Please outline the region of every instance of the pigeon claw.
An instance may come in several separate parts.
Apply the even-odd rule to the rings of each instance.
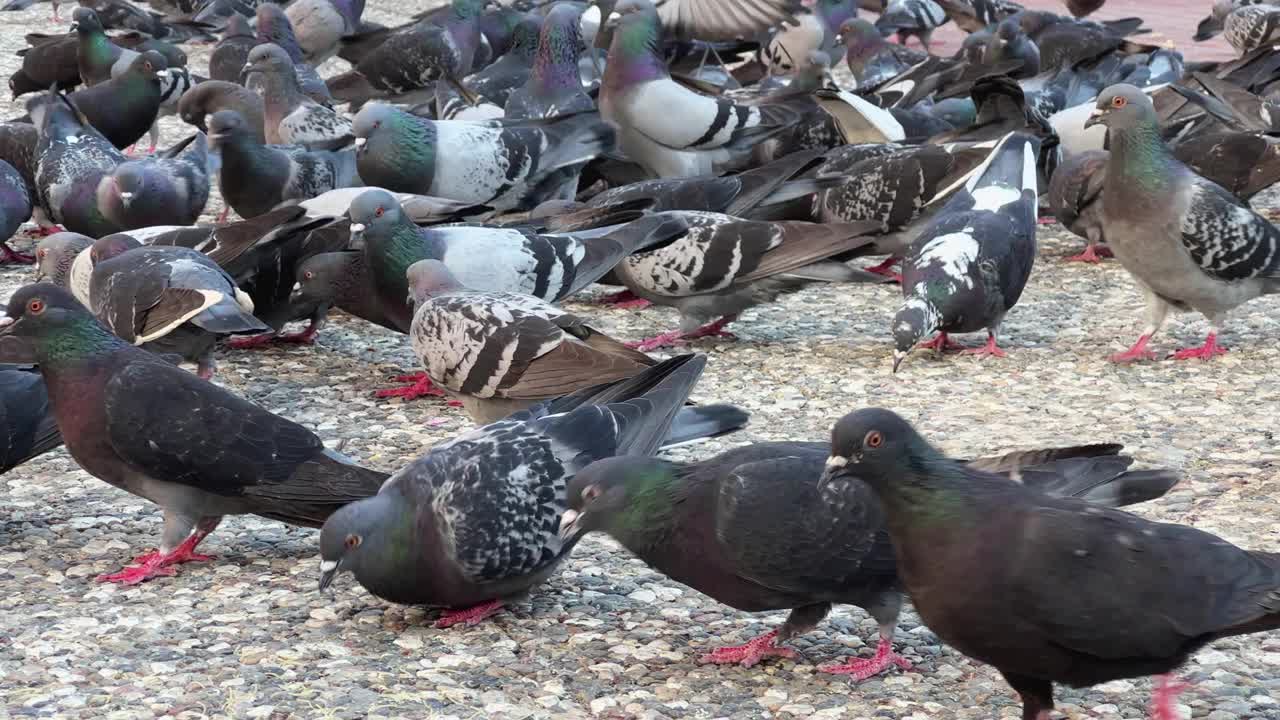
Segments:
[[[485,619],[500,612],[503,607],[502,600],[493,600],[460,610],[445,610],[433,626],[437,628],[447,628],[460,624],[464,624],[468,626],[473,626]]]
[[[1110,361],[1115,363],[1124,364],[1132,363],[1137,361],[1152,360],[1156,359],[1155,353],[1146,348],[1151,338],[1151,334],[1145,334],[1139,338],[1137,342],[1127,351],[1110,356]]]
[[[1226,354],[1228,352],[1226,348],[1219,346],[1216,341],[1216,334],[1210,333],[1207,337],[1205,343],[1200,347],[1184,349],[1176,351],[1171,357],[1175,360],[1181,360],[1194,359],[1209,360],[1218,355]]]
[[[33,233],[34,235],[40,237],[45,237],[66,231],[63,227],[58,225],[51,225],[49,226],[39,226]]]
[[[642,309],[651,305],[650,301],[638,297],[628,290],[624,290],[619,292],[606,295],[592,301],[592,304],[610,306],[619,309]]]
[[[375,392],[375,397],[382,398],[398,397],[408,400],[429,396],[444,396],[443,390],[435,387],[426,373],[419,373],[414,375],[403,375],[395,377],[397,382],[410,383],[402,387],[379,390]]]
[[[942,352],[965,350],[964,346],[960,344],[950,340],[948,333],[940,331],[934,339],[920,343],[919,347],[923,349],[930,349]]]
[[[861,681],[872,677],[892,667],[896,666],[904,670],[912,670],[912,664],[905,658],[895,652],[892,648],[892,641],[887,638],[881,638],[874,656],[868,659],[852,659],[843,664],[820,665],[820,670],[827,673],[849,675],[854,681]]]
[[[1151,720],[1177,720],[1181,717],[1175,706],[1176,700],[1181,693],[1191,686],[1167,674],[1159,676],[1153,693],[1151,705]]]
[[[1082,262],[1094,264],[1101,263],[1103,258],[1110,258],[1114,256],[1111,250],[1104,246],[1091,245],[1087,246],[1084,251],[1076,255],[1070,256],[1065,259],[1066,262]]]
[[[776,645],[778,631],[776,629],[759,636],[740,646],[718,648],[700,658],[701,662],[712,664],[737,664],[743,667],[751,667],[768,657],[781,657],[792,659],[797,658],[797,652],[792,649]]]
[[[278,343],[308,345],[314,344],[317,333],[317,329],[313,326],[308,326],[305,330],[295,333],[284,334],[266,333],[250,336],[234,338],[227,341],[228,346],[234,349],[257,349]]]
[[[960,354],[982,357],[990,357],[1003,358],[1007,357],[1007,353],[998,347],[996,339],[994,335],[989,334],[988,339],[985,345],[979,348],[962,350]]]
[[[863,271],[888,277],[895,279],[901,283],[901,275],[897,273],[894,267],[901,261],[897,256],[891,255],[879,264],[864,268]]]
[[[130,565],[115,573],[100,575],[95,579],[99,582],[109,582],[127,585],[134,585],[156,577],[176,575],[177,565],[188,562],[215,560],[215,556],[195,553],[195,548],[205,534],[193,534],[180,545],[168,554],[162,554],[158,551],[143,554],[134,559]]]

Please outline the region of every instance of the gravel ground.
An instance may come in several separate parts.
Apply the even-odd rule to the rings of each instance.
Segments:
[[[751,718],[767,717],[956,719],[1019,717],[1016,699],[996,673],[946,648],[908,611],[897,641],[917,670],[888,674],[857,685],[815,672],[815,664],[870,651],[876,625],[858,610],[839,609],[815,632],[795,642],[804,657],[751,668],[699,666],[697,657],[718,643],[745,641],[785,616],[738,613],[661,577],[605,539],[591,538],[533,599],[474,628],[435,630],[429,611],[381,603],[346,578],[332,597],[318,594],[317,533],[254,518],[228,518],[205,545],[218,562],[184,565],[180,575],[125,589],[92,581],[157,542],[161,516],[155,507],[84,474],[61,450],[7,474],[0,532],[0,717],[83,718]],[[1159,362],[1119,368],[1104,359],[1137,337],[1142,302],[1127,274],[1114,262],[1095,267],[1061,261],[1080,246],[1058,226],[1041,227],[1041,259],[1003,334],[1009,359],[989,361],[916,353],[892,376],[889,322],[898,290],[888,287],[819,288],[746,314],[734,327],[740,340],[697,345],[712,357],[696,397],[738,402],[754,413],[751,428],[727,440],[681,450],[696,458],[748,440],[821,439],[842,413],[871,403],[895,408],[954,454],[996,453],[1018,448],[1093,441],[1123,441],[1142,463],[1175,467],[1186,479],[1167,497],[1137,510],[1146,516],[1196,525],[1251,548],[1280,550],[1271,497],[1280,487],[1275,430],[1280,299],[1256,301],[1232,317],[1222,338],[1233,352],[1211,363]],[[218,382],[273,411],[300,421],[370,465],[394,471],[433,444],[469,427],[460,412],[431,401],[375,401],[370,390],[416,365],[405,338],[340,315],[312,347],[221,354]],[[1183,673],[1197,685],[1183,697],[1183,716],[1215,719],[1280,718],[1280,638],[1262,635],[1220,642],[1198,654]],[[1059,693],[1061,709],[1073,718],[1143,718],[1149,684],[1139,680]],[[622,311],[570,304],[612,335],[630,340],[671,328],[676,320],[671,310]],[[0,55],[10,73],[24,32],[50,32],[47,3],[6,15]],[[1206,323],[1184,315],[1158,341],[1161,349],[1200,343]],[[28,268],[0,268],[0,298],[29,279]],[[378,1],[366,15],[393,22],[392,4]],[[192,65],[203,72],[209,48],[191,48]],[[165,142],[181,137],[182,125],[166,120]]]

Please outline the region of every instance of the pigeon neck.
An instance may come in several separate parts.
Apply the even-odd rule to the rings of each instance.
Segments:
[[[461,61],[462,67],[469,69],[479,46],[481,33],[478,16],[460,16],[455,14],[450,19],[446,27],[457,47]]]
[[[816,13],[825,23],[829,35],[834,33],[841,25],[855,17],[855,13],[851,2],[839,2],[833,3],[819,2]]]
[[[635,84],[669,77],[667,67],[659,51],[659,36],[656,19],[639,18],[621,26],[615,34],[607,59],[604,80],[607,88],[615,92],[624,92]]]
[[[578,76],[578,64],[577,38],[570,38],[568,42],[558,31],[544,42],[539,43],[531,74],[536,88],[545,95],[548,91],[570,89],[581,86]]]
[[[914,531],[926,531],[930,528],[954,527],[980,521],[978,515],[968,511],[968,493],[981,487],[981,479],[967,477],[957,462],[945,457],[931,447],[913,451],[904,469],[887,482],[873,484],[888,515],[891,525],[908,526]]]
[[[614,514],[604,529],[613,537],[634,552],[641,553],[645,550],[655,548],[663,542],[668,532],[675,524],[675,512],[687,490],[677,480],[677,476],[667,466],[663,465],[638,472],[632,477],[631,486],[628,490],[626,506]]]
[[[396,288],[396,292],[402,297],[406,296],[408,284],[407,275],[408,268],[416,262],[427,259],[429,255],[426,240],[413,225],[401,221],[387,231],[366,235],[366,247],[375,252],[380,260],[373,265],[377,270],[377,280],[385,287]]]
[[[103,63],[110,60],[110,51],[112,44],[107,35],[101,31],[93,31],[82,36],[82,44],[81,51],[87,54],[86,60],[91,63]]]
[[[63,373],[90,368],[107,353],[131,346],[86,314],[49,330],[35,343],[36,357],[41,368],[55,377]]]
[[[1161,138],[1155,121],[1145,121],[1132,127],[1109,130],[1109,147],[1112,157],[1108,172],[1108,178],[1115,178],[1121,182],[1107,182],[1107,190],[1128,195],[1136,188],[1148,193],[1171,189],[1173,179],[1166,171],[1172,157]]]

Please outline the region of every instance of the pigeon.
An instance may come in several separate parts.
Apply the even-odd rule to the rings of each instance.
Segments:
[[[923,622],[949,645],[968,656],[994,666],[1021,697],[1023,720],[1049,720],[1053,707],[1053,682],[1080,688],[1122,678],[1171,673],[1201,647],[1219,638],[1280,628],[1280,554],[1245,551],[1216,536],[1186,526],[1160,523],[1072,498],[1053,497],[1036,488],[1012,484],[987,472],[950,460],[893,411],[872,408],[843,417],[833,429],[831,455],[822,485],[864,482],[881,502],[902,582]],[[1177,720],[1173,700],[1179,690],[1167,675],[1156,682],[1153,719]]]
[[[1103,199],[1103,220],[1109,247],[1145,293],[1148,320],[1140,339],[1129,350],[1111,357],[1114,362],[1128,362],[1155,358],[1147,346],[1152,336],[1160,329],[1170,309],[1197,311],[1207,318],[1211,327],[1203,346],[1175,352],[1174,359],[1210,359],[1226,351],[1216,341],[1224,316],[1235,307],[1260,295],[1280,292],[1280,231],[1230,192],[1196,174],[1173,156],[1160,138],[1153,103],[1141,90],[1129,85],[1114,85],[1103,92],[1087,124],[1107,127],[1110,148]]]
[[[296,0],[288,5],[285,11],[295,32],[306,62],[315,68],[336,54],[342,37],[356,33],[360,28],[360,20],[365,4],[364,0]]]
[[[650,455],[670,436],[703,437],[731,431],[745,424],[745,413],[733,407],[681,408],[705,366],[706,356],[684,355],[663,362],[638,375],[536,406],[438,445],[391,477],[375,497],[354,503],[331,516],[321,531],[321,590],[328,588],[339,573],[350,572],[367,591],[388,601],[448,608],[436,623],[437,627],[479,623],[548,578],[574,547],[559,536],[559,520],[566,507],[565,487],[576,473],[595,460],[618,455]]]
[[[861,91],[874,91],[913,67],[928,60],[928,53],[910,49],[904,45],[887,42],[873,24],[863,18],[850,18],[839,27],[840,38],[846,47],[846,62],[854,80],[854,89]]]
[[[118,234],[96,240],[90,251],[93,268],[89,286],[90,309],[103,324],[126,341],[162,355],[173,355],[196,364],[201,378],[211,378],[215,368],[213,351],[218,338],[230,334],[261,333],[269,328],[252,315],[252,301],[216,263],[201,252],[183,247],[141,245],[134,239]]]
[[[510,49],[489,65],[475,72],[466,78],[463,84],[470,93],[483,101],[505,108],[512,93],[525,86],[537,61],[543,17],[531,14],[521,15],[514,31]],[[580,30],[576,35],[576,42],[573,66],[577,71],[577,52],[582,43]],[[577,29],[576,19],[580,16],[580,8],[569,4],[570,14],[574,18],[573,27]],[[547,18],[556,13],[560,5],[552,5]],[[452,87],[447,83],[437,83],[437,93],[442,87]],[[594,109],[594,102],[591,107],[578,109]]]
[[[208,171],[209,160],[208,143],[204,133],[197,133],[159,156],[122,163],[108,176],[103,178],[98,187],[97,198],[99,210],[109,221],[126,230],[161,225],[192,225],[199,219],[208,201],[210,185]]]
[[[257,37],[257,44],[274,44],[282,48],[290,58],[299,91],[317,103],[327,106],[332,105],[333,99],[323,78],[319,75],[314,66],[305,61],[303,52],[295,35],[294,30],[282,6],[272,2],[262,2],[255,10]],[[258,93],[263,93],[256,78],[242,78],[244,84]]]
[[[331,308],[336,307],[353,316],[396,332],[405,332],[403,326],[390,316],[375,296],[368,290],[374,286],[362,251],[326,252],[311,256],[297,266],[297,286],[290,299],[292,305],[314,307],[317,314],[316,331]]]
[[[1102,8],[1106,0],[1065,0],[1065,4],[1072,15],[1077,18],[1083,18]]]
[[[156,121],[163,97],[161,74],[166,68],[164,57],[154,51],[134,55],[125,71],[100,83],[70,93],[67,97],[95,128],[117,148],[122,150],[129,148],[146,134]],[[49,96],[40,96],[27,105],[32,110],[36,104],[49,102]]]
[[[1243,56],[1255,50],[1274,45],[1280,38],[1280,8],[1267,4],[1255,4],[1239,7],[1229,13],[1224,20],[1224,36],[1232,47]]]
[[[135,559],[134,566],[98,580],[131,584],[174,573],[179,563],[209,558],[194,552],[202,540],[213,531],[224,515],[250,513],[296,525],[319,527],[338,507],[375,494],[387,474],[364,468],[326,447],[313,432],[176,367],[112,334],[65,290],[43,282],[21,288],[10,298],[6,317],[0,321],[0,334],[30,347],[48,386],[53,413],[70,456],[89,474],[163,506],[165,519],[159,549]]]
[[[563,169],[577,166],[613,149],[614,131],[596,113],[582,113],[543,120],[525,120],[483,124],[458,121],[433,121],[419,118],[385,104],[371,103],[362,108],[351,125],[356,138],[359,175],[368,184],[392,190],[486,205],[499,212],[531,209],[559,191],[567,181]]]
[[[249,52],[257,45],[257,39],[246,17],[236,14],[228,18],[222,38],[215,46],[210,56],[208,70],[210,80],[238,83],[241,71],[247,60]]]
[[[9,263],[30,264],[36,262],[34,257],[15,251],[8,243],[20,226],[32,216],[33,208],[33,200],[26,181],[18,170],[4,160],[0,160],[0,262]]]
[[[21,122],[0,123],[0,159],[13,167],[23,179],[31,202],[36,205],[32,211],[32,218],[37,224],[36,234],[45,235],[62,230],[51,223],[44,210],[38,203],[39,193],[36,178],[38,159],[36,153],[39,140],[39,133],[35,125]]]
[[[13,99],[28,93],[52,89],[69,90],[81,83],[77,57],[79,42],[75,33],[64,35],[54,35],[30,34],[25,37],[28,46],[16,53],[22,57],[22,66],[10,76],[9,86]]]
[[[1017,78],[1032,78],[1041,72],[1041,52],[1039,46],[1027,36],[1018,20],[1018,15],[1000,22],[989,39],[983,58],[984,64],[991,65],[1004,61],[1020,61],[1021,65],[1011,76]],[[1045,63],[1045,70],[1057,70],[1059,65],[1050,61]],[[1069,66],[1075,63],[1065,63]]]
[[[913,36],[918,39],[922,47],[928,48],[934,30],[949,20],[948,15],[938,3],[933,0],[888,0],[884,10],[876,22],[877,29],[886,37],[896,34],[900,43],[906,44],[907,39]]]
[[[1193,39],[1198,42],[1206,41],[1222,33],[1224,29],[1227,17],[1236,10],[1242,7],[1256,5],[1271,5],[1270,0],[1215,0],[1210,15],[1200,21]]]
[[[246,88],[236,83],[210,80],[199,84],[183,95],[178,107],[178,114],[182,120],[208,134],[207,117],[223,110],[232,111],[239,114],[248,126],[251,136],[259,143],[266,144],[264,126],[262,98]]]
[[[95,239],[73,232],[58,232],[41,239],[36,245],[36,282],[49,282],[70,290],[76,299],[87,307],[89,306],[89,285],[93,266],[88,254]]]
[[[807,5],[801,0],[664,0],[657,11],[664,29],[672,36],[681,39],[696,39],[710,42],[735,40],[756,35],[794,19]]]
[[[320,104],[303,94],[292,69],[293,63],[282,48],[273,44],[264,44],[254,48],[245,67],[247,86],[256,86],[263,99],[265,136],[270,144],[303,145],[309,149],[330,150],[348,145],[351,140],[351,122],[332,109]]]
[[[56,96],[42,107],[40,138],[36,148],[38,161],[36,179],[39,203],[47,217],[67,230],[97,238],[123,229],[101,215],[97,208],[96,195],[101,180],[127,159],[110,142],[91,126],[85,117],[62,96]]]
[[[661,30],[656,9],[649,0],[620,0],[607,20],[615,28],[598,101],[602,117],[617,127],[619,148],[654,177],[680,177],[715,173],[720,167],[734,162],[752,147],[799,119],[781,105],[752,107],[721,98],[702,95],[679,84],[671,78],[661,54]]]
[[[80,6],[94,9],[104,29],[118,29],[139,32],[154,38],[163,38],[172,42],[185,42],[195,40],[211,42],[213,26],[180,17],[169,17],[145,10],[126,0],[79,0]]]
[[[506,117],[511,119],[532,118],[545,118],[595,109],[595,103],[585,92],[581,83],[578,68],[580,53],[583,41],[580,28],[581,10],[572,4],[562,2],[553,6],[542,25],[536,45],[536,54],[532,61],[532,69],[525,84],[512,92],[505,105]]]
[[[1066,259],[1069,261],[1096,263],[1101,262],[1101,257],[1111,257],[1111,252],[1105,245],[1102,199],[1109,153],[1104,150],[1094,150],[1068,157],[1054,172],[1047,193],[1049,204],[1054,215],[1070,232],[1086,239],[1088,244],[1084,252]]]
[[[700,337],[728,335],[723,329],[743,311],[818,282],[881,281],[879,277],[851,268],[830,258],[858,249],[873,240],[867,236],[879,229],[879,222],[823,225],[803,222],[764,222],[745,220],[717,213],[677,211],[650,215],[632,224],[632,228],[658,227],[675,222],[688,229],[655,249],[629,255],[615,268],[615,275],[633,294],[652,303],[673,306],[680,311],[680,329],[634,344],[635,348],[646,351]]]
[[[891,646],[902,602],[902,588],[882,511],[869,487],[857,480],[817,486],[832,447],[826,442],[763,442],[736,448],[696,463],[630,456],[600,460],[577,474],[567,487],[569,510],[562,517],[561,536],[570,542],[591,531],[604,531],[659,572],[738,609],[754,612],[788,609],[791,613],[783,625],[740,646],[717,649],[701,658],[705,662],[751,666],[770,656],[797,657],[783,642],[814,628],[837,602],[864,607],[881,627],[875,657],[820,667],[824,671],[866,679],[894,666],[911,667]],[[971,468],[989,468],[1006,484],[1031,486],[1053,495],[1118,506],[1160,497],[1179,480],[1176,474],[1162,470],[1129,471],[1133,458],[1120,454],[1123,446],[1108,444],[1026,451],[968,461]]]
[[[62,439],[52,413],[47,388],[38,370],[28,365],[0,364],[0,473],[6,472],[62,445]]]
[[[130,66],[138,53],[118,46],[107,36],[95,11],[89,8],[77,7],[73,13],[71,28],[77,35],[77,65],[82,82],[90,86],[105,82],[111,78],[123,74]]]
[[[958,347],[948,335],[987,329],[988,341],[982,348],[964,351],[972,355],[1002,357],[1006,353],[998,347],[997,332],[1005,314],[1016,304],[1028,279],[1036,254],[1037,169],[1038,139],[1020,132],[1008,135],[988,158],[987,163],[966,182],[965,188],[955,194],[913,244],[903,263],[903,303],[891,323],[894,340],[893,367],[895,373],[905,357],[918,345],[944,351]],[[920,340],[936,331],[938,337],[922,344]]]

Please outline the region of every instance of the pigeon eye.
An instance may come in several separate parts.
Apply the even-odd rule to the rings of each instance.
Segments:
[[[352,550],[360,546],[362,539],[361,535],[351,534],[346,537],[344,543],[348,550]]]
[[[314,272],[312,271],[304,271],[303,276],[304,274],[304,278],[309,280],[314,278]]]
[[[1127,99],[1122,96],[1117,96],[1112,98],[1112,106],[1115,108],[1120,108],[1124,107],[1127,103]]]
[[[873,430],[868,432],[864,439],[864,446],[870,448],[880,448],[883,444],[883,435],[878,431]]]
[[[583,489],[582,493],[582,497],[585,502],[592,502],[602,493],[597,485],[591,485]]]
[[[45,308],[45,304],[43,300],[37,298],[29,301],[27,307],[29,312],[35,315],[41,314]]]
[[[375,217],[382,217],[384,213],[384,208],[380,206],[375,210]]]

